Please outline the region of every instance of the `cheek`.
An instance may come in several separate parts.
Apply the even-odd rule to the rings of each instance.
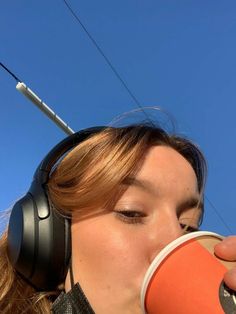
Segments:
[[[120,222],[110,223],[105,223],[98,219],[89,223],[84,221],[79,223],[73,227],[72,238],[73,236],[73,258],[76,263],[76,269],[79,273],[79,276],[83,276],[86,274],[93,274],[92,280],[106,283],[110,285],[119,283],[122,284],[140,286],[150,262],[149,256],[150,254],[147,243],[145,244],[145,238],[143,233],[135,231],[140,227],[124,225]],[[116,227],[117,224],[119,228]]]

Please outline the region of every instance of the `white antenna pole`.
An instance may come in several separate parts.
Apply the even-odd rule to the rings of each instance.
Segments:
[[[26,96],[31,102],[32,102],[43,112],[55,123],[66,133],[70,135],[74,133],[76,133],[54,112],[29,88],[22,82],[18,82],[16,86],[16,89]]]

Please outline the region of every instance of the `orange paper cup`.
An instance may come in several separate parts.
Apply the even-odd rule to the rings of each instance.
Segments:
[[[236,298],[234,292],[226,287],[223,282],[223,277],[226,271],[236,266],[236,262],[227,262],[220,259],[214,255],[214,246],[224,238],[216,233],[205,231],[197,231],[183,236],[175,240],[165,247],[154,259],[147,272],[144,279],[141,291],[141,301],[143,313],[148,314],[236,314]]]

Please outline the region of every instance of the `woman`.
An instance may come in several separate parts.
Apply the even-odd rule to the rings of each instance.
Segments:
[[[146,271],[156,254],[171,241],[185,233],[197,230],[203,216],[203,193],[205,177],[205,161],[199,149],[186,139],[173,135],[169,135],[160,128],[141,124],[120,128],[98,128],[86,130],[79,133],[76,139],[58,146],[46,157],[37,170],[30,190],[24,199],[15,205],[10,223],[8,238],[6,234],[2,237],[0,267],[4,272],[0,280],[0,313],[50,313],[50,308],[53,313],[81,313],[116,314],[141,313],[140,300],[140,289]],[[36,222],[39,231],[42,224],[49,219],[49,231],[43,232],[33,230],[32,236],[26,236],[27,241],[19,244],[19,233],[24,236],[23,228],[17,213],[23,211],[29,216],[33,210],[40,218],[33,216],[34,222],[29,224],[28,229]],[[37,253],[29,253],[25,248],[37,232],[39,237],[51,236],[51,229],[57,229],[59,239],[63,232],[62,241],[55,246],[46,244],[50,239],[37,244]],[[236,259],[236,240],[232,237],[225,240],[216,247],[216,254],[226,259]],[[231,271],[224,278],[232,289],[236,287],[235,273]],[[47,265],[45,261],[47,253],[49,261]],[[67,155],[61,158],[66,149]],[[39,262],[36,258],[43,256]],[[33,206],[28,212],[31,202]],[[61,228],[53,227],[61,224]]]

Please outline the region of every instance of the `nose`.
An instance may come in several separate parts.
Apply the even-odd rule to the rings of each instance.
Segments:
[[[167,210],[167,212],[157,219],[158,220],[152,230],[151,240],[153,245],[152,244],[151,261],[152,261],[159,252],[166,246],[171,242],[176,239],[183,235],[183,230],[180,225],[179,220],[175,212],[168,212]]]

